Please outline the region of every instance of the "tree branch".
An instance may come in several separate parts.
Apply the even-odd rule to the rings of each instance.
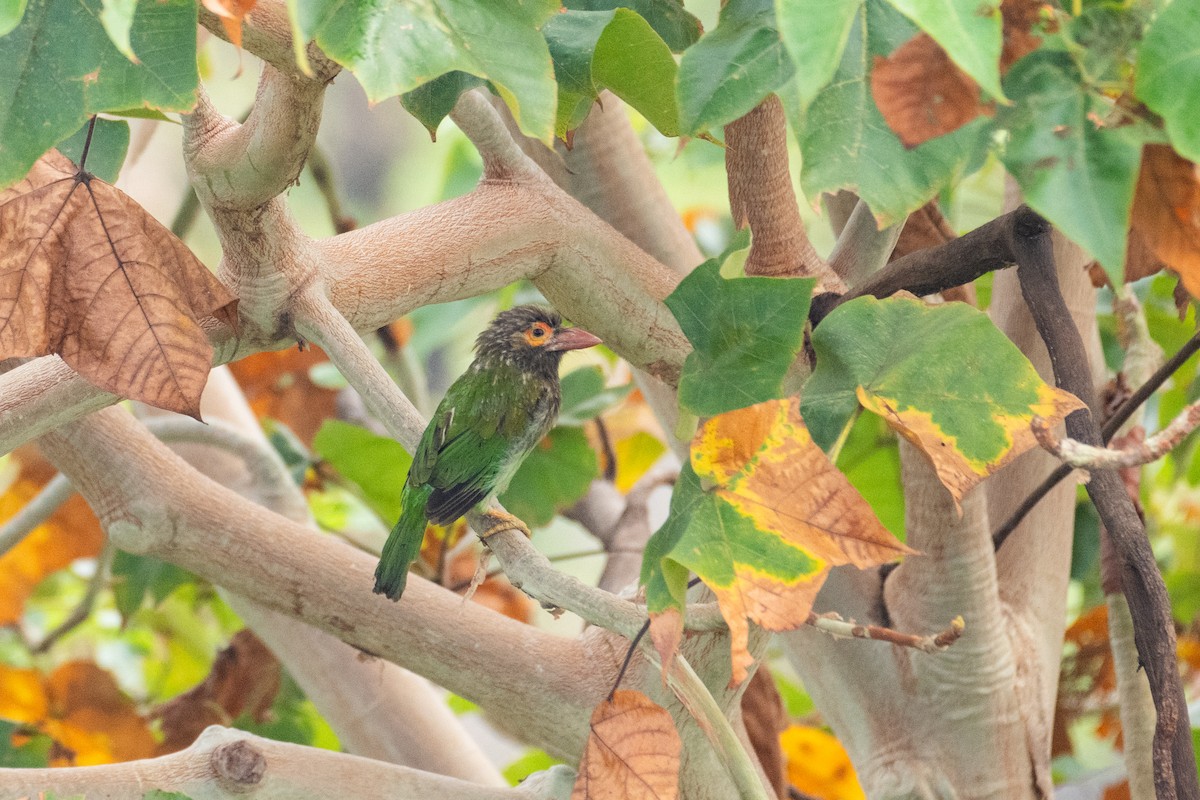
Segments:
[[[0,526],[0,557],[5,554],[18,544],[37,527],[43,523],[68,500],[75,491],[69,479],[59,474],[54,476],[38,494],[30,500],[12,517]]]
[[[839,234],[828,263],[834,272],[852,286],[867,280],[887,264],[904,227],[902,223],[880,229],[868,205],[860,198]]]
[[[1189,434],[1200,426],[1200,402],[1188,406],[1164,429],[1149,438],[1118,449],[1092,446],[1071,438],[1059,438],[1044,419],[1035,416],[1031,421],[1031,427],[1038,442],[1043,448],[1072,467],[1086,469],[1090,471],[1119,469],[1138,466],[1157,460],[1173,449]]]
[[[1167,593],[1141,522],[1115,471],[1096,471],[1086,488],[1124,563],[1123,583],[1134,621],[1135,637],[1141,661],[1147,672],[1158,715],[1154,744],[1155,786],[1158,799],[1200,798],[1200,791],[1182,687],[1177,674],[1174,625]],[[1049,352],[1057,384],[1083,400],[1091,409],[1096,407],[1086,353],[1059,290],[1051,245],[1049,224],[1036,215],[1026,215],[1013,227],[1012,253],[1016,256],[1022,293]],[[1101,431],[1088,410],[1081,410],[1066,417],[1068,435],[1086,444],[1102,445]]]
[[[50,792],[63,797],[84,793],[112,800],[140,800],[149,789],[181,793],[196,800],[239,797],[261,800],[322,800],[351,796],[360,800],[422,800],[429,797],[463,800],[567,800],[572,777],[567,770],[515,788],[487,787],[352,755],[276,741],[232,729],[211,726],[187,749],[158,758],[98,766],[39,769],[0,769],[0,781],[7,796],[37,797]]]

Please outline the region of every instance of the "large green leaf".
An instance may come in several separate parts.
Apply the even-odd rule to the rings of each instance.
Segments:
[[[91,114],[141,107],[184,112],[194,105],[198,75],[196,65],[196,5],[190,0],[142,0],[133,23],[130,41],[141,62],[133,65],[112,43],[99,20],[100,0],[31,0],[20,24],[0,41],[0,129],[0,189],[20,179],[44,152],[80,128]]]
[[[746,646],[749,619],[771,630],[785,630],[803,625],[829,568],[843,563],[864,567],[889,561],[909,551],[882,527],[867,504],[813,442],[800,417],[797,399],[770,401],[713,417],[703,425],[691,445],[691,456],[676,485],[668,519],[647,545],[641,576],[652,617],[671,610],[681,613],[688,572],[694,572],[713,590],[730,629],[734,680],[741,680],[750,661]]]
[[[717,260],[709,260],[691,272],[665,301],[694,348],[685,361],[679,384],[679,403],[700,416],[716,414],[783,396],[783,381],[803,344],[803,336],[813,284],[813,279],[753,277],[722,279]]]
[[[1137,125],[1098,127],[1096,120],[1106,119],[1111,107],[1088,91],[1074,64],[1065,53],[1037,52],[1019,61],[1004,79],[1014,105],[1000,110],[994,123],[997,129],[1007,131],[1008,140],[1000,158],[1021,187],[1025,201],[1101,262],[1116,286],[1122,282],[1130,213],[1140,160],[1143,138]]]
[[[1173,145],[1181,154],[1193,161],[1200,162],[1200,115],[1195,106],[1200,93],[1200,0],[1173,0],[1159,15],[1146,34],[1138,56],[1135,93],[1151,110],[1162,116]]]
[[[1036,414],[1053,424],[1082,405],[1074,396],[1045,384],[1029,362],[983,313],[961,302],[932,306],[911,298],[878,299],[863,296],[836,309],[815,329],[812,338],[818,366],[803,390],[802,414],[818,446],[832,448],[862,407],[878,414],[925,453],[957,502],[976,483],[1036,444],[1029,423]]]
[[[633,382],[607,389],[603,371],[596,365],[575,370],[563,377],[561,381],[561,403],[558,421],[559,425],[579,426],[622,401],[633,389]]]
[[[999,0],[898,0],[887,0],[936,41],[956,64],[997,100],[1005,98],[1000,83],[999,61],[1002,44],[1002,22]]]
[[[553,58],[559,89],[559,107],[555,133],[561,137],[581,124],[600,91],[607,88],[639,112],[665,135],[673,136],[678,134],[678,112],[675,96],[676,63],[670,49],[643,17],[626,8],[607,11],[568,11],[554,16],[542,29]]]
[[[293,22],[304,41],[315,39],[326,54],[353,72],[373,103],[410,91],[446,73],[459,70],[491,81],[524,132],[549,143],[552,137],[555,117],[555,84],[550,55],[539,29],[559,8],[557,0],[506,0],[502,2],[481,2],[477,0],[439,0],[435,3],[392,2],[388,0],[345,2],[338,0],[292,0]]]
[[[838,67],[857,13],[865,0],[776,0],[776,16],[780,34],[796,68],[794,84],[800,111],[806,110],[818,94],[832,79]]]
[[[412,458],[400,444],[392,439],[378,435],[358,426],[335,420],[327,420],[319,429],[313,440],[313,451],[330,464],[344,477],[356,484],[361,490],[366,501],[382,518],[390,523],[398,518],[400,513],[400,496]]]
[[[557,427],[530,454],[521,465],[507,489],[499,498],[505,508],[530,525],[536,526],[548,524],[557,513],[569,507],[582,497],[599,473],[598,462],[583,430],[577,427]]]
[[[886,123],[874,102],[870,85],[870,72],[875,55],[886,55],[915,32],[906,19],[877,0],[870,0],[859,7],[833,80],[795,120],[802,154],[801,184],[806,195],[811,198],[843,188],[854,190],[865,200],[881,224],[895,224],[958,179],[985,143],[980,134],[986,121],[977,120],[952,133],[934,139],[913,149],[906,149]]]
[[[114,603],[123,620],[127,620],[140,608],[148,596],[157,605],[179,586],[197,580],[193,574],[173,564],[149,556],[117,551],[112,566]]]
[[[690,135],[722,126],[744,115],[787,82],[796,71],[775,25],[775,12],[772,0],[729,0],[721,10],[718,26],[685,51],[680,63],[677,89],[681,132]]]
[[[567,10],[590,11],[605,11],[621,8],[629,9],[642,16],[673,52],[681,52],[698,40],[702,32],[701,22],[686,10],[680,0],[564,0],[563,5]]]

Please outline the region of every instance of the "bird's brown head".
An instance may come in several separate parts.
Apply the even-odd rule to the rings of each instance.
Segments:
[[[537,305],[522,305],[500,313],[479,336],[476,342],[477,358],[481,361],[501,361],[513,364],[524,371],[557,376],[558,367],[564,352],[593,346],[601,342],[599,338],[580,328],[563,326],[561,315],[552,309]]]

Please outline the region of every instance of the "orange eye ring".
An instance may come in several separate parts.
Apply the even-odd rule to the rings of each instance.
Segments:
[[[524,337],[526,341],[530,346],[535,347],[543,346],[551,339],[552,330],[550,326],[543,322],[536,322],[524,331]]]

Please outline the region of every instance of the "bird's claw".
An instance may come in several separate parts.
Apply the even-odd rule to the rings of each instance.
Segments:
[[[485,542],[490,537],[505,530],[514,529],[521,531],[529,539],[532,535],[527,525],[517,517],[506,512],[489,511],[483,515],[483,519],[493,523],[483,532],[479,533],[479,538]]]

